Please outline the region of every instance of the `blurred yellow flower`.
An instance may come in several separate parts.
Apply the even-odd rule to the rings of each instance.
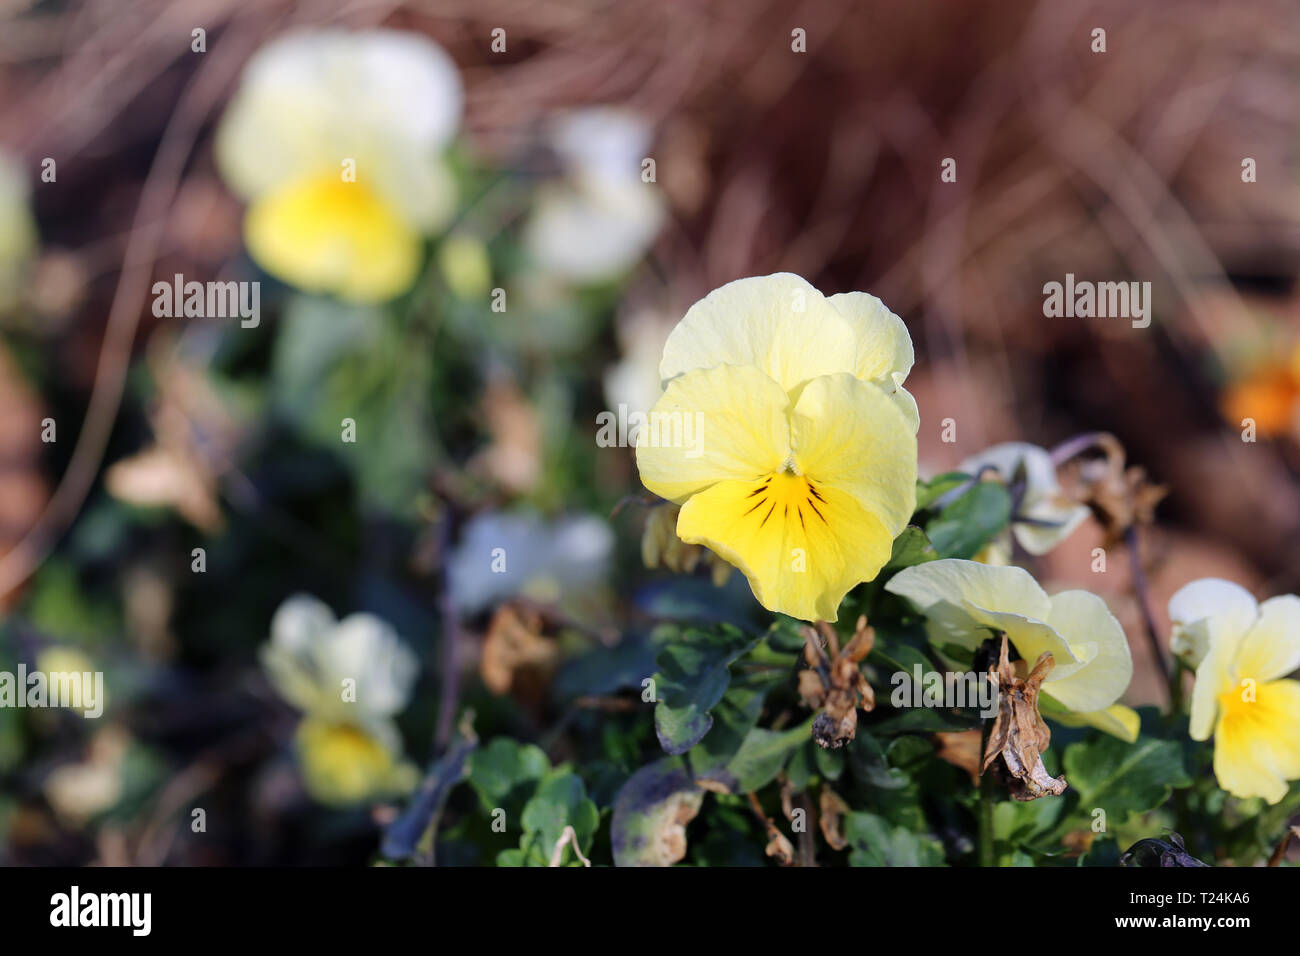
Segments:
[[[806,620],[837,620],[839,602],[853,585],[872,579],[890,557],[892,544],[914,510],[917,460],[915,403],[900,385],[913,364],[912,344],[903,323],[872,296],[856,293],[825,297],[797,275],[780,274],[731,282],[694,304],[668,338],[660,370],[666,387],[637,436],[637,463],[646,488],[682,506],[676,532],[685,543],[703,545],[743,571],[762,606]]]
[[[216,162],[230,187],[251,204],[244,224],[249,254],[269,273],[305,291],[330,294],[352,302],[379,302],[400,294],[414,282],[421,260],[421,239],[443,227],[455,210],[455,185],[440,155],[458,128],[463,96],[457,69],[442,49],[422,35],[388,30],[354,32],[313,29],[275,40],[252,57],[216,134]]]
[[[328,803],[347,803],[402,792],[414,785],[417,773],[402,757],[401,737],[391,718],[406,706],[417,672],[417,660],[385,622],[369,614],[353,614],[338,622],[328,607],[311,596],[295,595],[283,603],[273,618],[271,640],[261,653],[264,667],[277,692],[305,714],[295,738],[305,786],[315,799]]]
[[[1071,725],[1087,724],[1132,742],[1138,735],[1138,714],[1115,702],[1127,688],[1132,675],[1131,657],[1125,633],[1102,599],[1082,590],[1065,591],[1049,597],[1026,570],[1018,567],[995,567],[960,559],[942,559],[903,569],[886,584],[885,589],[908,599],[925,618],[930,640],[938,645],[951,644],[973,650],[996,632],[1004,632],[1023,660],[1032,666],[1045,651],[1052,655],[1053,665],[1042,686],[1043,716]]]
[[[1214,771],[1221,787],[1239,797],[1261,797],[1271,804],[1279,802],[1288,791],[1288,781],[1300,779],[1300,681],[1284,678],[1300,667],[1300,597],[1285,594],[1259,603],[1242,587],[1219,579],[1202,579],[1185,585],[1170,599],[1169,612],[1174,624],[1174,650],[1196,668],[1189,729],[1192,739],[1203,741],[1215,736]]]
[[[351,804],[379,797],[409,793],[418,781],[418,771],[411,763],[401,759],[401,742],[373,727],[365,728],[349,723],[331,723],[308,717],[301,722],[295,736],[305,787],[318,801],[333,804]]]

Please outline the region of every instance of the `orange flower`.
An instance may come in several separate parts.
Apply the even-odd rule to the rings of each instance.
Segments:
[[[1286,361],[1268,363],[1259,367],[1247,377],[1228,386],[1221,395],[1221,409],[1226,420],[1237,426],[1246,418],[1254,419],[1257,435],[1274,438],[1295,429],[1300,411],[1300,347],[1296,347]]]

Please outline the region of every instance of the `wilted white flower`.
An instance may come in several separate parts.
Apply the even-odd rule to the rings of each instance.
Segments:
[[[1090,513],[1088,508],[1063,494],[1050,453],[1042,448],[1025,442],[1008,442],[993,446],[965,460],[958,466],[958,470],[973,475],[991,467],[1008,486],[1016,481],[1022,467],[1024,484],[1023,495],[1013,520],[1012,531],[1019,544],[1030,554],[1041,555],[1048,552],[1077,529]]]

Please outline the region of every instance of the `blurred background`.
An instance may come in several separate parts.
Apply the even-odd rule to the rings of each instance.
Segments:
[[[0,668],[103,670],[105,714],[0,708],[0,863],[365,864],[424,766],[448,748],[468,707],[478,736],[531,740],[553,761],[583,759],[599,805],[655,743],[650,721],[614,692],[654,670],[646,636],[655,620],[755,613],[743,578],[718,585],[705,561],[684,578],[642,566],[646,511],[631,449],[598,444],[598,414],[652,404],[663,337],[694,300],[733,278],[791,270],[826,292],[869,290],[905,319],[915,343],[922,475],[941,473],[996,441],[1023,440],[1050,447],[1084,432],[1108,431],[1168,494],[1142,544],[1160,634],[1169,594],[1194,577],[1225,576],[1263,596],[1300,589],[1300,165],[1300,18],[1287,2],[709,3],[547,2],[312,3],[132,0],[110,4],[4,1],[0,14]],[[1082,586],[1105,596],[1129,633],[1138,669],[1127,703],[1162,699],[1124,560],[1091,570],[1103,532],[1090,522],[1033,566],[1049,590]],[[1152,322],[1043,316],[1043,283],[1078,279],[1151,282]],[[259,282],[259,319],[160,314],[154,283]],[[320,689],[365,667],[373,708],[341,719]],[[364,203],[304,175],[358,156]],[[442,859],[480,863],[492,838],[452,834]]]

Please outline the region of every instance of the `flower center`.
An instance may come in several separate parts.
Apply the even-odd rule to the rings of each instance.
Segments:
[[[825,499],[819,491],[816,482],[798,473],[791,457],[784,463],[781,470],[771,475],[749,494],[752,503],[745,513],[759,518],[761,525],[773,517],[784,520],[797,520],[805,530],[810,522],[826,524],[827,507]]]
[[[1257,701],[1258,683],[1253,681],[1247,682],[1237,681],[1235,685],[1219,694],[1218,700],[1224,720],[1234,722],[1249,721],[1261,716]]]

